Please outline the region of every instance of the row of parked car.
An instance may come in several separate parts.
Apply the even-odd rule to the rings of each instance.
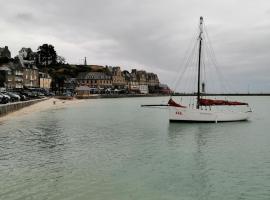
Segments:
[[[25,91],[19,91],[13,92],[15,91],[10,92],[8,91],[4,91],[0,92],[0,104],[5,104],[11,102],[25,101],[42,97],[47,96],[51,96],[53,95],[45,90],[44,91],[40,90],[41,91],[35,90],[27,90]]]

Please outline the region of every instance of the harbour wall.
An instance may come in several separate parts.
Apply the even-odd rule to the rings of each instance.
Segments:
[[[44,98],[42,99],[38,99],[32,100],[21,102],[17,102],[5,104],[1,104],[0,107],[0,117],[1,117],[8,114],[21,109],[25,107],[29,106],[42,101],[46,100],[48,98]]]

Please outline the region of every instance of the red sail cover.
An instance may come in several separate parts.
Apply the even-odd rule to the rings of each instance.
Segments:
[[[235,101],[220,100],[204,99],[200,99],[200,105],[205,106],[215,106],[222,105],[220,106],[225,105],[248,105],[248,103]]]
[[[186,107],[181,105],[177,103],[171,99],[168,101],[168,105],[170,106],[177,107],[187,108]]]

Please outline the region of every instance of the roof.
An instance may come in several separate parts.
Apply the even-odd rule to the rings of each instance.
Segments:
[[[20,51],[19,52],[23,51],[27,51],[32,52],[32,49],[30,48],[22,47]]]
[[[0,68],[4,69],[15,70],[22,69],[19,63],[9,62],[10,63],[0,64]]]
[[[110,80],[111,78],[111,76],[109,76],[102,72],[82,72],[84,73],[79,73],[79,76],[78,74],[77,79],[83,79],[98,80]]]

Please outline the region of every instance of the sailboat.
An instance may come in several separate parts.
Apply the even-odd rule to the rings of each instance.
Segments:
[[[224,122],[243,121],[248,120],[251,111],[249,107],[248,103],[244,102],[223,100],[219,100],[206,98],[203,94],[204,94],[204,83],[201,83],[202,52],[203,39],[202,35],[204,34],[203,27],[203,17],[200,17],[199,31],[198,42],[199,42],[198,49],[197,75],[197,91],[195,95],[196,97],[196,102],[194,106],[185,106],[178,103],[171,97],[167,105],[169,109],[169,120],[172,122]],[[232,109],[217,109],[213,108],[216,107],[229,108],[236,107],[239,106],[246,106],[248,109],[244,111],[239,111]]]
[[[248,120],[251,112],[252,112],[250,108],[248,103],[244,102],[236,101],[230,101],[226,99],[223,100],[219,99],[211,99],[206,97],[205,92],[205,82],[200,80],[206,79],[205,71],[206,73],[205,67],[204,56],[202,56],[204,38],[203,36],[204,32],[203,27],[203,17],[200,17],[199,30],[199,35],[196,39],[196,43],[192,52],[196,52],[196,48],[198,47],[198,57],[194,54],[196,58],[195,78],[197,81],[195,88],[196,92],[194,93],[196,98],[192,97],[192,104],[191,102],[186,106],[181,103],[177,103],[171,96],[167,104],[149,105],[142,105],[142,107],[165,107],[169,109],[169,118],[170,122],[225,122],[244,121]],[[202,66],[203,68],[204,76],[202,77]]]

